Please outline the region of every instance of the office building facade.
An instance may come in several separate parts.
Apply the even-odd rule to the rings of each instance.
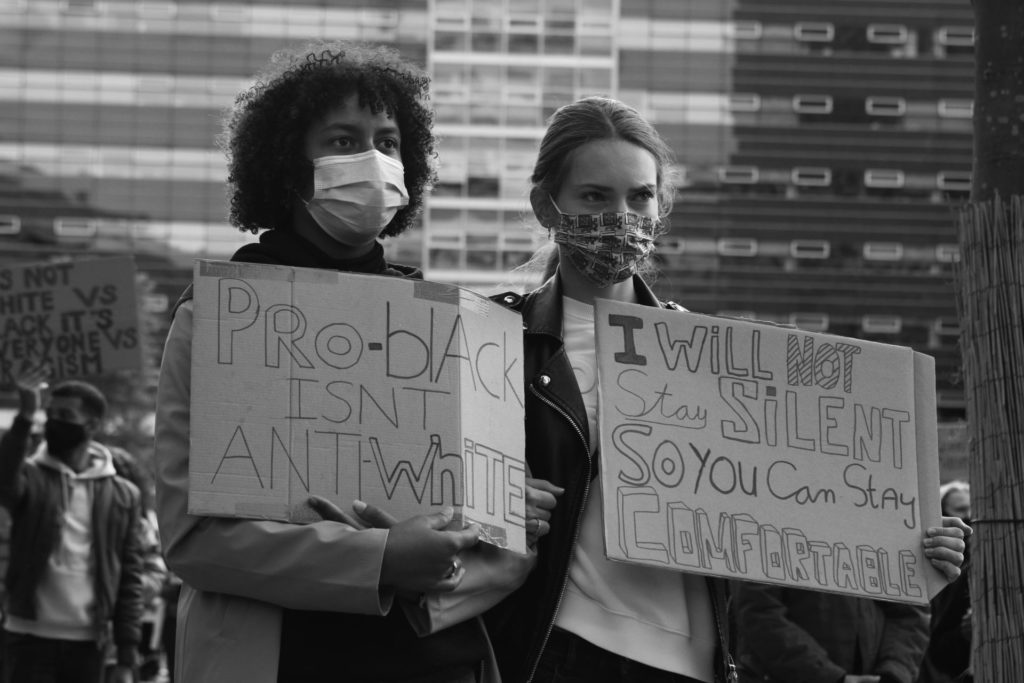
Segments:
[[[940,408],[952,416],[962,410],[953,281],[957,250],[953,207],[965,199],[970,180],[973,34],[970,6],[957,0],[929,0],[911,5],[893,0],[389,0],[373,2],[286,0],[211,3],[194,0],[0,0],[0,249],[3,263],[130,251],[157,285],[145,304],[154,312],[166,311],[185,282],[194,257],[225,258],[249,237],[226,225],[225,158],[214,142],[221,130],[221,113],[275,49],[321,37],[389,43],[432,72],[440,160],[439,181],[418,229],[386,245],[390,258],[423,266],[427,277],[486,290],[527,285],[535,275],[513,273],[547,238],[529,213],[528,179],[545,120],[559,106],[587,94],[609,94],[634,105],[655,123],[677,153],[679,190],[669,233],[661,242],[656,292],[698,311],[757,317],[817,330],[913,346],[937,358]]]

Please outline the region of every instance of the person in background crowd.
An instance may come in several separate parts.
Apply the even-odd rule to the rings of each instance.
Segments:
[[[654,129],[634,108],[606,97],[588,97],[558,109],[549,122],[531,179],[530,199],[535,215],[557,243],[558,264],[551,279],[523,297],[510,293],[495,297],[523,314],[524,330],[527,460],[532,476],[561,492],[549,519],[550,532],[538,542],[538,564],[523,586],[488,613],[487,619],[504,681],[584,681],[598,683],[711,683],[738,680],[730,651],[726,581],[608,560],[604,554],[601,494],[597,471],[598,400],[593,306],[597,297],[675,310],[680,307],[658,301],[643,279],[657,237],[665,231],[673,199],[671,150]],[[961,529],[930,529],[925,552],[938,567],[954,571],[962,559]]]
[[[116,446],[107,446],[112,454],[115,471],[120,476],[136,485],[140,489],[141,511],[139,527],[140,543],[143,560],[142,582],[143,612],[141,623],[142,638],[140,643],[139,681],[143,682],[155,680],[161,668],[161,648],[159,644],[165,607],[162,596],[169,578],[169,573],[162,555],[155,513],[151,479],[134,456],[124,449]]]
[[[2,680],[12,683],[94,683],[102,680],[106,647],[112,640],[117,659],[109,680],[119,683],[131,683],[136,673],[142,606],[142,554],[139,543],[140,493],[135,485],[116,475],[111,452],[92,438],[99,430],[107,407],[103,394],[89,383],[71,380],[58,383],[50,393],[42,446],[27,459],[26,452],[33,416],[40,404],[40,388],[47,377],[47,367],[28,368],[16,377],[20,408],[10,429],[0,441],[0,502],[12,515],[10,564],[6,575],[7,597]]]
[[[972,612],[970,601],[969,579],[970,563],[970,544],[965,550],[965,559],[960,576],[948,587],[931,600],[930,636],[918,683],[968,683],[973,680],[971,664]],[[957,517],[969,524],[971,519],[970,490],[966,482],[955,480],[940,486],[940,502],[943,515]]]
[[[738,656],[742,669],[766,680],[793,683],[913,683],[918,679],[929,638],[929,608],[858,597],[746,582],[735,582],[734,601],[735,618],[738,626]],[[950,581],[963,579],[960,567],[964,563],[965,539],[972,531],[956,516],[943,516],[943,527],[928,529],[924,540],[925,554]],[[950,592],[954,583],[943,590],[936,599]]]
[[[461,682],[497,680],[486,630],[477,615],[521,583],[535,558],[478,546],[478,529],[450,529],[451,511],[394,521],[372,509],[361,510],[365,517],[388,528],[363,528],[362,521],[315,503],[327,519],[303,526],[272,521],[195,516],[188,513],[190,426],[190,360],[194,304],[187,292],[176,307],[163,358],[157,398],[156,447],[159,522],[168,565],[183,581],[179,606],[176,676],[189,683],[244,681],[249,683],[345,681]],[[260,233],[259,242],[239,248],[232,260],[410,278],[422,277],[416,269],[387,262],[378,238],[400,235],[414,223],[433,175],[434,141],[426,73],[389,48],[329,43],[278,53],[253,87],[239,95],[227,118],[223,142],[229,158],[230,221],[240,229]]]
[[[959,480],[955,480],[940,486],[940,503],[943,516],[950,516],[959,518],[969,525],[971,514],[970,491],[969,484]]]

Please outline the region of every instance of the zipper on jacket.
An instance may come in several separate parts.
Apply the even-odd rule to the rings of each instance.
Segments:
[[[718,633],[719,642],[724,654],[723,663],[725,667],[726,683],[738,683],[739,679],[738,672],[728,646],[729,644],[726,639],[719,610],[717,597],[718,593],[715,587],[711,583],[711,579],[706,579],[707,586],[710,594],[713,613],[716,629]]]
[[[586,473],[580,514],[576,519],[570,547],[570,564],[572,556],[571,549],[575,547],[580,532],[582,513],[589,496],[592,465],[589,445],[582,431],[569,414],[539,392],[531,382],[530,391],[547,405],[553,409],[569,422],[580,439],[586,454]],[[561,587],[552,616],[546,628],[540,649],[530,668],[526,683],[531,683],[544,650],[554,627],[555,621],[565,594],[569,578],[568,570],[563,579]]]

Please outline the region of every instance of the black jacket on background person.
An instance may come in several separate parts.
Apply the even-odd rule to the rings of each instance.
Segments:
[[[557,277],[528,295],[502,294],[492,299],[522,313],[524,322],[524,363],[526,403],[526,456],[531,476],[550,481],[565,489],[551,515],[550,530],[538,543],[538,563],[524,585],[485,615],[504,682],[517,683],[531,680],[550,635],[564,593],[585,502],[595,483],[597,463],[590,453],[587,416],[562,339],[561,288]],[[715,681],[725,681],[730,667],[726,580],[707,579],[718,635]],[[638,277],[633,282],[642,305],[673,308],[674,304],[662,304]]]
[[[17,416],[8,432],[0,440],[0,503],[11,513],[10,555],[6,579],[8,613],[29,620],[36,619],[36,592],[50,556],[58,543],[65,500],[64,477],[59,471],[25,460],[31,426],[30,420]],[[106,634],[110,622],[119,664],[134,666],[141,635],[143,555],[139,533],[140,493],[135,484],[114,475],[90,480],[88,484],[92,489],[92,572],[95,602],[93,612],[97,633]]]

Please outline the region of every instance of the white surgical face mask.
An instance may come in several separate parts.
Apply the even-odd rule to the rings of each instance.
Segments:
[[[320,227],[332,238],[342,244],[356,246],[364,244],[376,238],[392,220],[398,209],[407,205],[410,197],[404,183],[404,168],[401,162],[376,150],[371,150],[360,154],[319,157],[313,160],[314,172],[314,194],[306,204],[307,210]]]

